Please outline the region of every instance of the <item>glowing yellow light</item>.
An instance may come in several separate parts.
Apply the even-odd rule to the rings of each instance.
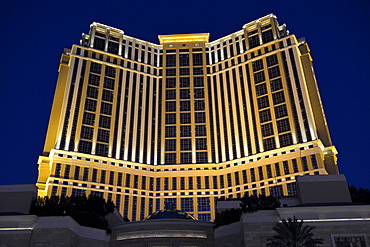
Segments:
[[[196,42],[209,42],[209,33],[200,33],[196,34],[182,34],[162,35],[158,35],[158,36],[160,43],[160,44],[173,43],[177,43]]]

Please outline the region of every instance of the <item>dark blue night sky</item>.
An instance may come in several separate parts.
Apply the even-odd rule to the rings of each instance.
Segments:
[[[370,2],[365,0],[343,1],[283,1],[249,1],[245,0],[217,1],[200,0],[196,1],[142,1],[113,0],[99,1],[18,1],[4,0],[0,2],[1,47],[0,107],[1,125],[0,151],[1,159],[0,184],[28,184],[35,183],[37,178],[37,158],[42,152],[55,87],[60,56],[65,48],[71,48],[72,44],[78,44],[82,33],[88,33],[90,23],[95,21],[124,30],[126,35],[156,43],[158,34],[199,33],[211,33],[211,41],[241,29],[244,24],[270,13],[277,15],[280,24],[286,23],[288,30],[298,38],[305,37],[310,46],[317,78],[333,142],[339,152],[338,158],[340,172],[346,175],[348,182],[355,185],[370,188],[370,161],[367,155],[370,151],[370,78],[369,74],[370,68]]]

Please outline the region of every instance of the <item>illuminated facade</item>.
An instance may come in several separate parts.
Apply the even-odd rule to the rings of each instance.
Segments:
[[[159,35],[159,45],[128,36],[121,30],[97,23],[91,25],[89,34],[84,34],[81,43],[64,52],[61,59],[58,80],[43,155],[39,157],[39,175],[37,183],[40,196],[57,195],[100,194],[113,200],[123,215],[134,221],[142,219],[154,211],[163,209],[165,203],[170,202],[178,209],[189,212],[201,220],[213,220],[216,199],[220,197],[241,197],[246,192],[253,194],[292,195],[296,194],[295,177],[304,174],[337,174],[336,150],[332,145],[312,66],[312,60],[306,43],[289,34],[284,25],[279,26],[274,15],[269,15],[244,25],[241,30],[211,42],[208,34]]]

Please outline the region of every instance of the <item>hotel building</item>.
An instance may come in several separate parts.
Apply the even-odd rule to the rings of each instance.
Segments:
[[[287,31],[285,25],[279,25],[275,16],[271,14],[244,25],[241,30],[210,42],[208,33],[168,35],[159,35],[159,45],[128,36],[121,30],[98,23],[91,24],[89,34],[83,34],[80,44],[64,51],[60,60],[59,73],[43,154],[38,160],[39,174],[37,183],[39,196],[97,194],[113,200],[122,215],[133,221],[141,220],[153,212],[164,208],[165,203],[171,203],[177,209],[191,213],[197,219],[207,221],[214,219],[215,201],[221,197],[238,198],[247,193],[279,196],[296,194],[296,177],[303,174],[337,174],[336,150],[331,141],[312,65],[309,47],[304,39],[298,39]]]

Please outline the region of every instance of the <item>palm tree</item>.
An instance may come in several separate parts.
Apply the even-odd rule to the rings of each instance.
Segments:
[[[276,233],[272,238],[267,238],[267,246],[272,247],[313,247],[323,243],[323,239],[318,239],[313,237],[314,234],[311,232],[315,227],[310,226],[306,225],[303,225],[303,220],[298,220],[294,217],[293,219],[289,218],[286,220],[284,219],[280,222],[275,225],[273,229]]]

